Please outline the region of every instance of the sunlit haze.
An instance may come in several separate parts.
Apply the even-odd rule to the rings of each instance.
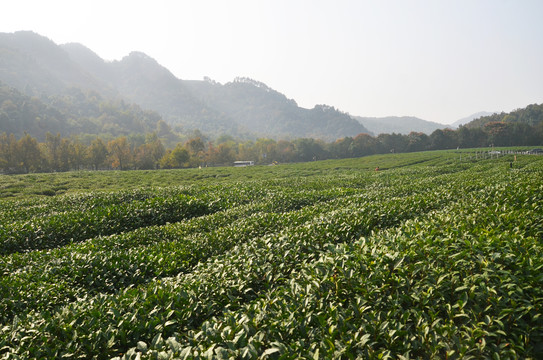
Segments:
[[[37,1],[17,0],[4,3],[0,15],[0,32],[31,30],[60,44],[75,42],[85,45],[106,60],[117,60],[136,50],[151,56],[182,80],[201,80],[205,75],[224,84],[238,76],[253,78],[297,101],[300,106],[310,108],[317,104],[328,104],[355,116],[416,116],[429,121],[449,123],[480,111],[508,111],[543,101],[543,0],[364,1],[256,0],[141,1],[133,0]]]

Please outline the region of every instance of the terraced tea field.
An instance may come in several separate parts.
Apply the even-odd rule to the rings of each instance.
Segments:
[[[149,172],[42,174],[0,178],[5,199],[0,201],[0,359],[94,358],[99,359],[321,359],[494,358],[542,358],[543,347],[543,156],[519,156],[511,169],[512,155],[497,159],[474,159],[458,161],[454,152],[429,152],[268,167],[203,169]],[[63,182],[62,194],[48,197],[29,190],[40,181],[51,184]],[[84,184],[96,184],[85,190]]]

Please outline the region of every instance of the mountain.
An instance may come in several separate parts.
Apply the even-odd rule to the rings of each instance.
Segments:
[[[46,133],[59,134],[65,137],[74,134],[83,135],[87,134],[94,135],[104,134],[114,136],[130,135],[136,133],[142,134],[159,130],[161,118],[159,114],[155,112],[142,110],[138,105],[128,104],[121,100],[114,101],[102,98],[99,94],[92,90],[84,92],[77,88],[70,88],[61,96],[53,95],[37,97],[24,94],[17,90],[0,82],[0,133],[14,134],[18,138],[27,133],[41,141],[45,139]]]
[[[484,112],[479,112],[471,115],[467,117],[460,119],[456,121],[450,125],[452,128],[456,128],[462,125],[464,125],[472,121],[473,120],[478,118],[493,115],[491,114],[495,114],[491,112],[482,111]]]
[[[491,123],[502,123],[519,126],[543,127],[543,104],[531,104],[524,108],[517,109],[508,113],[503,112],[501,113],[495,113],[491,115],[479,117],[466,124],[466,127],[471,129],[478,128],[482,128]]]
[[[0,33],[0,80],[27,95],[60,96],[75,88],[85,93],[92,90],[104,98],[118,101],[122,99],[158,113],[170,124],[182,132],[189,132],[197,129],[213,136],[224,134],[247,138],[267,137],[278,138],[312,137],[327,140],[356,135],[369,130],[346,114],[330,106],[320,104],[312,109],[299,108],[294,100],[287,99],[284,95],[255,80],[241,78],[223,85],[212,81],[191,81],[178,79],[168,70],[151,57],[141,52],[133,52],[119,61],[107,62],[82,44],[72,43],[59,46],[47,38],[32,32],[17,32],[12,34]]]
[[[25,92],[29,95],[45,93],[58,95],[64,92],[67,88],[76,87],[98,91],[106,95],[112,95],[112,90],[108,86],[91,75],[71,59],[67,52],[50,40],[35,33],[27,31],[20,31],[12,34],[0,33],[0,81]]]
[[[291,138],[310,137],[331,140],[347,136],[353,136],[369,131],[349,116],[331,106],[323,105],[317,105],[311,109],[300,108],[295,101],[272,89],[265,84],[252,79],[239,77],[233,81],[222,85],[209,79],[203,82],[199,81],[185,81],[186,86],[203,101],[210,104],[217,110],[233,119],[244,129],[252,133],[265,134],[272,134],[279,138]]]
[[[354,116],[353,118],[357,120],[375,135],[383,133],[392,134],[392,133],[401,134],[408,134],[411,132],[420,132],[430,135],[434,130],[447,128],[447,125],[445,125],[434,122],[424,120],[414,117],[397,117],[393,116],[389,117],[366,117]]]

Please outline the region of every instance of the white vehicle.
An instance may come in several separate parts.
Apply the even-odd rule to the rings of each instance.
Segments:
[[[254,165],[254,161],[235,161],[234,163],[234,167],[241,167],[252,166]]]

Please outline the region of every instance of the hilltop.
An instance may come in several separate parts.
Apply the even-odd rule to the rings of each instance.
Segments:
[[[295,101],[255,80],[240,77],[231,82],[222,84],[208,80],[180,80],[149,55],[134,51],[119,61],[107,62],[83,45],[75,43],[59,45],[47,38],[32,32],[23,31],[10,34],[0,33],[0,81],[27,96],[40,98],[63,97],[75,88],[84,93],[92,91],[105,99],[135,104],[143,109],[157,112],[166,122],[179,131],[186,133],[196,130],[215,136],[223,134],[244,138],[270,137],[275,138],[289,138],[310,137],[330,140],[369,132],[365,127],[347,114],[327,105],[318,105],[311,109],[300,108]],[[54,107],[54,103],[46,102],[48,106]]]

